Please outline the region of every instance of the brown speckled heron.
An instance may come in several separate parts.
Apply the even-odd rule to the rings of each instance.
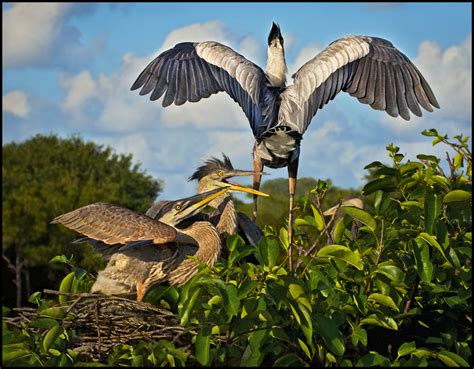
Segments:
[[[228,236],[239,232],[255,247],[262,236],[260,229],[245,214],[236,211],[230,193],[227,192],[220,195],[208,204],[216,210],[211,220],[220,234],[223,245],[223,249],[226,250],[226,240]],[[189,180],[198,180],[198,192],[202,193],[230,183],[228,179],[238,176],[250,176],[266,174],[267,173],[235,169],[227,155],[223,154],[223,160],[214,157],[207,159],[189,178]],[[254,193],[248,189],[240,192]],[[235,186],[237,184],[231,183]],[[257,193],[256,196],[261,195]]]
[[[166,280],[172,285],[182,285],[198,271],[198,262],[187,257],[194,256],[196,260],[210,266],[214,264],[221,252],[221,240],[214,226],[209,222],[195,222],[185,229],[178,229],[173,225],[195,214],[215,198],[230,190],[240,191],[230,185],[187,198],[174,201],[171,208],[166,211],[164,217],[168,224],[145,215],[114,205],[103,203],[90,204],[55,218],[51,223],[59,223],[84,235],[95,243],[94,247],[102,252],[108,260],[106,268],[99,273],[96,281],[92,287],[91,292],[100,292],[108,295],[137,294],[137,301],[141,301],[148,290],[155,284]]]
[[[254,171],[262,171],[264,166],[275,168],[287,167],[289,179],[289,205],[288,230],[290,243],[289,252],[289,267],[292,271],[293,207],[301,140],[314,116],[341,91],[346,92],[371,108],[384,111],[394,118],[400,116],[406,120],[410,120],[410,111],[417,116],[422,116],[421,107],[430,112],[439,105],[428,83],[414,64],[389,41],[378,37],[349,35],[336,40],[307,62],[292,76],[294,84],[286,86],[287,68],[285,58],[284,41],[278,25],[273,23],[268,39],[267,62],[264,70],[229,47],[214,41],[180,43],[160,54],[145,67],[131,87],[132,91],[141,88],[140,95],[145,95],[151,92],[150,99],[155,101],[164,95],[162,102],[163,107],[199,101],[221,91],[226,92],[241,108],[249,121],[255,140],[253,151]],[[254,175],[254,188],[259,189],[261,177]],[[254,218],[257,213],[257,200],[254,196]]]

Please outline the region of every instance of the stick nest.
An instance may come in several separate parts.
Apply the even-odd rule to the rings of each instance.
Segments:
[[[55,305],[64,309],[67,317],[60,321],[65,329],[74,329],[75,333],[71,348],[92,360],[105,360],[116,344],[128,344],[135,345],[141,342],[156,342],[162,339],[166,339],[174,343],[175,347],[184,348],[187,352],[191,344],[191,338],[196,332],[187,330],[179,324],[179,319],[177,315],[170,311],[148,303],[139,302],[121,297],[84,293],[64,293],[52,290],[44,290],[45,294],[68,295],[71,299],[64,303]],[[4,317],[3,321],[10,325],[21,328],[40,317],[39,309],[26,307],[12,309],[17,315],[13,317]],[[38,328],[28,327],[34,331],[39,331]]]

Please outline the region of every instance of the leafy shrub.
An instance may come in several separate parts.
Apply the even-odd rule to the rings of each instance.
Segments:
[[[123,345],[110,355],[108,365],[192,365],[245,366],[269,365],[286,366],[472,366],[471,346],[472,342],[471,323],[472,286],[471,281],[472,235],[471,197],[472,161],[466,137],[456,136],[454,143],[434,130],[422,132],[425,136],[434,137],[433,145],[444,143],[455,151],[453,159],[447,155],[448,174],[444,172],[437,157],[419,154],[416,161],[407,161],[396,145],[387,146],[391,164],[373,162],[366,166],[375,177],[361,189],[365,200],[374,202],[364,209],[342,205],[332,212],[324,212],[321,205],[329,185],[321,181],[310,191],[298,199],[295,223],[295,271],[289,274],[287,256],[288,242],[286,229],[265,228],[265,236],[256,248],[246,244],[239,235],[231,236],[227,242],[231,254],[212,268],[202,267],[201,271],[179,290],[160,287],[147,296],[148,301],[165,306],[177,312],[183,326],[197,331],[189,355],[162,342],[132,346]],[[18,348],[19,342],[33,342],[33,337],[21,338],[18,332],[7,331],[6,356],[4,350],[4,364],[23,363],[26,358],[19,353],[35,349],[31,343]],[[51,346],[61,354],[79,361],[64,345],[64,332],[52,332]],[[35,354],[41,357],[45,352],[40,349]],[[26,328],[21,334],[29,336]]]

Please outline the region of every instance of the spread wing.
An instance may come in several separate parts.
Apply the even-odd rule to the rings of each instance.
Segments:
[[[217,42],[208,41],[195,43],[189,42],[180,43],[156,57],[141,73],[130,89],[134,90],[140,88],[140,95],[145,95],[151,92],[150,99],[157,100],[164,94],[162,104],[164,108],[170,104],[181,105],[188,101],[196,102],[220,91],[224,91],[232,97],[241,107],[248,119],[254,134],[262,121],[261,102],[265,85],[265,76],[262,69],[230,48]]]
[[[145,215],[134,212],[128,209],[113,205],[104,203],[95,203],[77,209],[59,216],[54,219],[51,223],[59,223],[90,238],[104,243],[110,245],[121,245],[132,242],[151,240],[154,244],[159,244],[176,241],[177,231],[172,227],[164,223],[155,220]]]
[[[303,65],[294,75],[294,84],[288,87],[281,95],[281,105],[279,115],[279,124],[285,124],[302,134],[307,128],[316,112],[336,96],[340,91],[344,91],[355,97],[362,103],[370,105],[373,109],[386,111],[390,115],[394,117],[400,116],[406,120],[410,119],[410,111],[417,116],[422,116],[420,105],[429,112],[433,111],[433,106],[439,109],[439,105],[429,85],[414,64],[388,41],[380,38],[365,36],[347,36],[333,42],[323,51]]]

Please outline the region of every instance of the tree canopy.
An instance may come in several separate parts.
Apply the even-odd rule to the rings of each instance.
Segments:
[[[15,273],[26,274],[26,288],[30,282],[28,275],[30,268],[45,267],[53,256],[59,254],[73,255],[85,267],[97,266],[101,259],[91,252],[90,246],[80,244],[70,245],[71,240],[75,235],[65,228],[50,224],[51,219],[61,214],[94,202],[107,202],[144,212],[152,203],[162,188],[161,182],[153,178],[142,170],[139,164],[132,163],[132,155],[115,154],[111,147],[104,147],[91,142],[85,142],[79,135],[64,139],[54,135],[37,135],[21,143],[14,142],[3,145],[2,152],[2,248],[3,258],[10,270],[17,269]],[[31,288],[38,289],[42,286],[36,283],[44,278],[44,272],[33,279]],[[50,272],[48,277],[54,282],[54,275]],[[21,283],[17,274],[16,283]]]

